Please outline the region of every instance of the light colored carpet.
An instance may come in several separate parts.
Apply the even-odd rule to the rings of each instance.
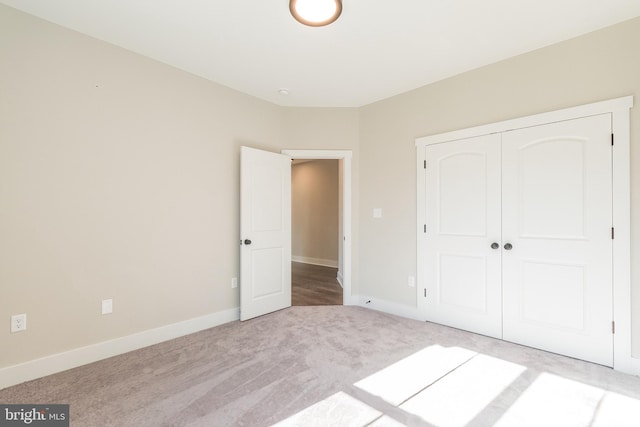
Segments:
[[[640,378],[627,375],[596,365],[437,325],[410,320],[357,307],[319,306],[315,307],[294,307],[242,323],[235,322],[37,380],[0,390],[0,403],[70,403],[72,426],[303,426],[461,426],[465,425],[482,426],[607,426],[638,425],[640,418]]]

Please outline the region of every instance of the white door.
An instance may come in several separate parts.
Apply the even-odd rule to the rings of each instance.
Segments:
[[[423,235],[425,251],[424,268],[424,293],[419,299],[427,320],[494,337],[501,337],[501,221],[500,192],[501,169],[500,160],[500,134],[494,134],[469,139],[427,146],[425,179],[426,191],[426,231]]]
[[[612,306],[612,203],[611,116],[601,115],[512,131],[503,133],[503,197],[502,201],[503,241],[503,339],[609,366],[613,365]]]
[[[291,157],[246,147],[241,147],[241,204],[240,227],[241,234],[240,279],[240,319],[245,320],[291,306]]]

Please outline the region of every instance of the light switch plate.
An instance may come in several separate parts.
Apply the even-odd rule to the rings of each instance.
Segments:
[[[113,300],[111,299],[104,299],[106,300],[102,300],[102,313],[103,315],[107,314],[111,314],[113,311]]]

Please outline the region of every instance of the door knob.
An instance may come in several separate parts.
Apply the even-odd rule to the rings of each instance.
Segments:
[[[493,242],[491,245],[492,250],[493,249],[497,249],[499,248],[499,244],[497,242]]]
[[[249,245],[253,242],[251,240],[247,239],[245,239],[244,242],[245,245]]]
[[[507,243],[504,245],[504,249],[507,250],[511,250],[513,247],[511,243]]]

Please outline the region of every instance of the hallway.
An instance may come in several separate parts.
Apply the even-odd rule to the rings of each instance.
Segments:
[[[343,290],[336,278],[337,272],[337,268],[328,267],[296,262],[292,262],[292,306],[299,306],[328,305],[343,305]]]

